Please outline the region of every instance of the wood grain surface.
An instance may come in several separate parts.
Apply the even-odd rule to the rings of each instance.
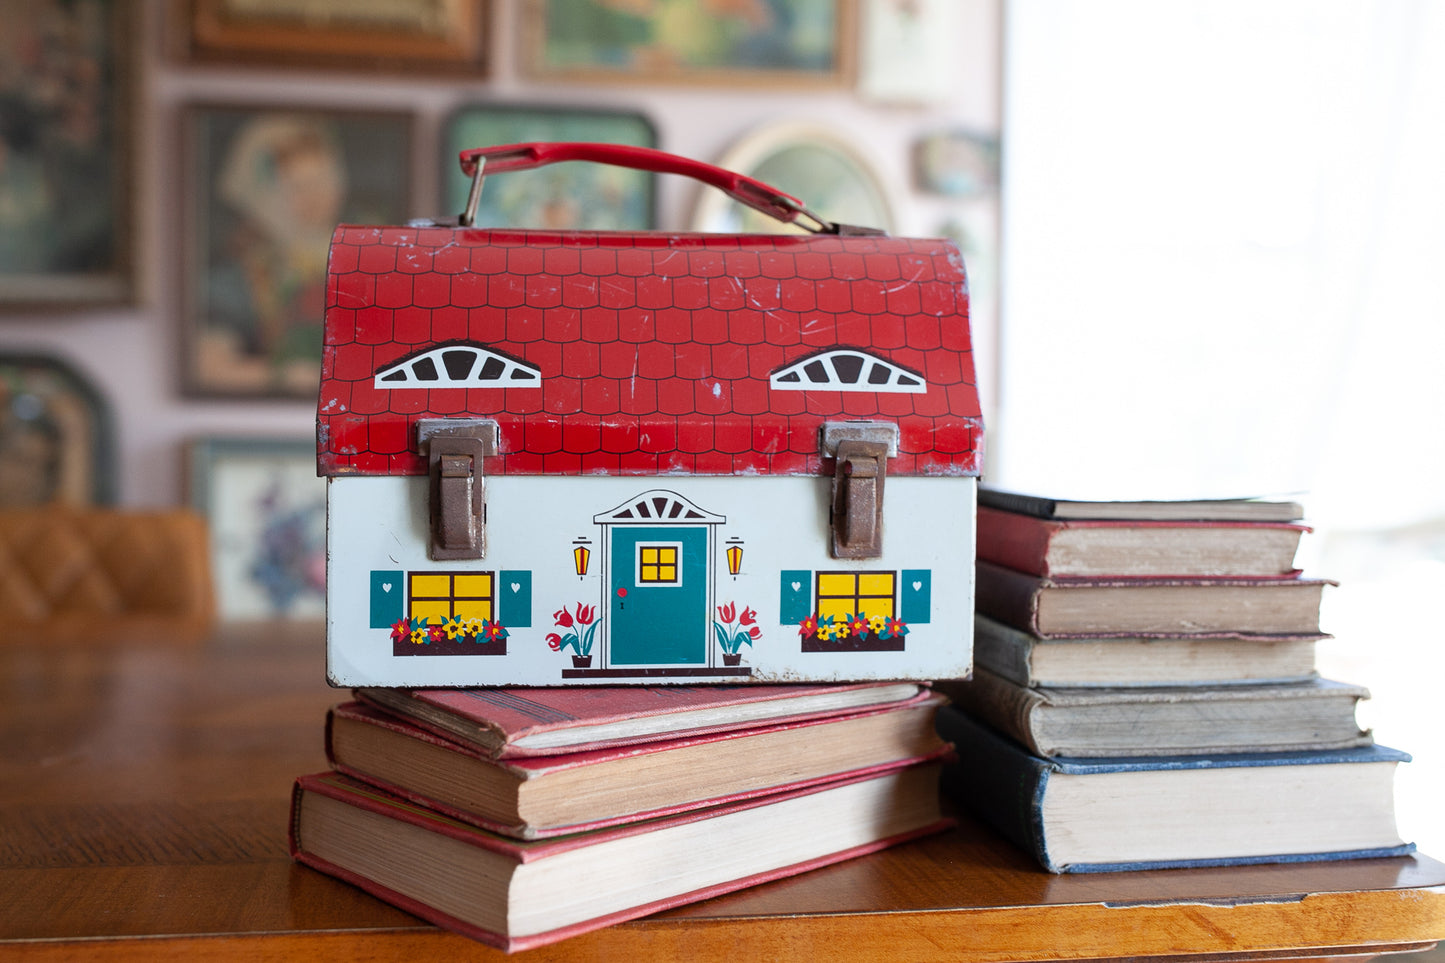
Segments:
[[[499,959],[498,952],[427,925],[345,884],[290,862],[285,843],[290,785],[296,775],[325,768],[322,733],[325,709],[347,695],[326,686],[319,625],[231,627],[203,646],[46,646],[32,641],[0,646],[0,956],[6,960],[324,960]],[[1425,856],[1306,865],[1068,876],[1043,874],[1024,854],[965,819],[954,832],[583,936],[521,955],[532,960],[852,960],[969,961],[1169,956],[1181,960],[1347,957],[1425,948],[1445,936],[1445,866]]]

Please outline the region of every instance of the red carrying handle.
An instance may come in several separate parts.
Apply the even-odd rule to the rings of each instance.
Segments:
[[[721,190],[742,204],[785,223],[798,223],[801,217],[814,223],[799,225],[816,233],[840,233],[840,226],[822,218],[807,209],[797,198],[753,178],[696,160],[649,148],[603,143],[573,142],[544,142],[495,146],[462,151],[459,156],[462,171],[475,179],[462,224],[469,227],[476,208],[483,174],[531,169],[562,161],[588,161],[652,172],[689,176]]]

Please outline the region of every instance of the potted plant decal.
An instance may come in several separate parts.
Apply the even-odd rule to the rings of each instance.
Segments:
[[[739,615],[735,603],[730,601],[724,605],[718,606],[717,610],[720,621],[713,621],[714,631],[723,652],[724,664],[728,666],[740,666],[741,658],[740,648],[744,644],[750,645],[761,636],[761,628],[756,623],[757,612],[744,606]]]
[[[602,621],[596,614],[596,607],[578,602],[572,613],[565,607],[553,613],[555,626],[568,631],[564,634],[553,632],[546,636],[549,648],[555,651],[571,648],[573,652],[572,659],[575,668],[590,668],[592,647],[596,632]]]

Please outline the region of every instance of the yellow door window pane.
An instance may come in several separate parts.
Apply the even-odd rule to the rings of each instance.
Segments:
[[[492,606],[490,600],[460,600],[455,603],[455,614],[459,617],[466,619],[475,619],[490,620],[492,616]]]
[[[677,581],[677,571],[675,565],[665,565],[659,567],[658,574],[658,581],[665,582],[673,582]]]
[[[450,575],[430,575],[418,574],[411,577],[411,592],[414,598],[419,597],[444,598],[451,595]]]
[[[450,602],[444,600],[440,601],[414,601],[411,608],[411,615],[412,619],[423,618],[427,619],[428,624],[439,624],[449,617]]]
[[[886,596],[891,597],[894,593],[894,575],[890,572],[882,573],[865,573],[860,575],[858,579],[858,595],[863,596]]]
[[[856,579],[854,575],[846,573],[827,573],[818,575],[818,595],[823,596],[851,596],[855,594]]]
[[[645,565],[656,565],[659,560],[659,550],[654,547],[643,547],[641,550],[641,562]]]
[[[492,578],[490,574],[468,574],[455,576],[454,595],[459,598],[490,598],[492,594]]]

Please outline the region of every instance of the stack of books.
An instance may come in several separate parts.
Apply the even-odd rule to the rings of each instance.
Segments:
[[[1069,502],[984,489],[980,493],[974,678],[940,686],[955,702],[940,713],[939,728],[959,753],[947,784],[966,803],[1056,873],[1361,857],[1408,852],[1394,825],[1393,774],[1405,754],[1373,744],[1372,734],[1359,728],[1355,712],[1365,688],[1319,678],[1314,661],[1324,580],[1304,578],[1293,563],[1305,526],[1294,502],[1243,500],[1191,502]]]
[[[298,779],[293,800],[291,843],[293,857],[439,925],[513,952],[655,911],[797,873],[944,829],[938,782],[946,746],[936,733],[935,716],[941,700],[926,684],[913,683],[428,690],[362,689],[328,713],[325,732],[330,771]]]

